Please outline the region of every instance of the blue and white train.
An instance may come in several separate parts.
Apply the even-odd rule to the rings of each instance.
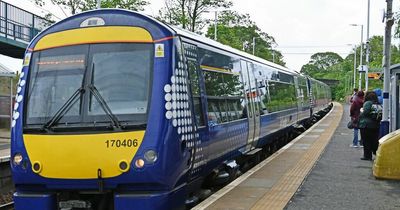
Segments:
[[[24,63],[18,87],[12,123],[11,165],[16,191],[14,198],[16,209],[40,210],[73,208],[96,209],[178,209],[195,200],[198,191],[211,183],[217,184],[226,178],[231,179],[245,164],[246,157],[253,157],[275,148],[280,135],[287,135],[288,131],[311,120],[315,114],[329,105],[331,98],[329,87],[323,83],[262,59],[253,56],[192,33],[167,25],[147,16],[126,10],[108,9],[85,12],[65,19],[44,30],[30,43],[25,55]]]

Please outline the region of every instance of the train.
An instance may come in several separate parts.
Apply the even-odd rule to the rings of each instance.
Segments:
[[[276,149],[278,140],[288,136],[295,130],[305,126],[317,118],[332,105],[330,88],[324,83],[287,68],[224,45],[204,37],[164,23],[143,14],[121,9],[101,9],[81,13],[65,19],[49,27],[36,36],[28,46],[24,58],[14,108],[11,135],[11,171],[16,190],[13,196],[15,209],[43,210],[52,209],[183,209],[196,203],[209,192],[210,185],[219,185],[233,179],[248,165],[247,161]]]

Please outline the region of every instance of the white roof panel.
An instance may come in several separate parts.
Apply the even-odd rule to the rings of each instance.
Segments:
[[[280,65],[274,63],[255,56],[242,51],[236,49],[226,45],[224,45],[216,41],[200,35],[175,26],[169,26],[175,30],[178,35],[192,39],[207,45],[222,49],[223,50],[236,54],[257,62],[262,63],[266,65],[286,71],[293,73],[298,74],[296,71]]]

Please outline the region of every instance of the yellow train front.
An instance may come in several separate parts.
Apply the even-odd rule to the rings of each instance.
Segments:
[[[159,22],[136,13],[122,10],[98,10],[84,13],[68,18],[50,27],[37,36],[30,44],[26,52],[18,88],[12,124],[12,170],[16,191],[14,198],[16,209],[54,209],[61,208],[102,209],[169,209],[184,208],[187,175],[191,165],[191,150],[186,144],[194,136],[185,135],[184,141],[177,133],[172,131],[170,112],[166,113],[165,94],[171,91],[170,78],[174,69],[183,70],[182,57],[177,56],[179,43],[172,30]],[[187,92],[182,89],[179,110],[186,113],[180,119],[188,121],[192,116],[189,110]],[[182,74],[179,78],[184,78],[188,74]],[[193,130],[186,125],[185,130]]]

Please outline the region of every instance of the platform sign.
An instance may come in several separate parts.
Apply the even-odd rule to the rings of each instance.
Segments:
[[[364,73],[368,70],[368,66],[364,65],[360,65],[358,68],[358,72],[360,73]]]
[[[381,73],[379,72],[370,72],[372,73],[368,73],[368,78],[377,80],[380,79],[381,75]]]

